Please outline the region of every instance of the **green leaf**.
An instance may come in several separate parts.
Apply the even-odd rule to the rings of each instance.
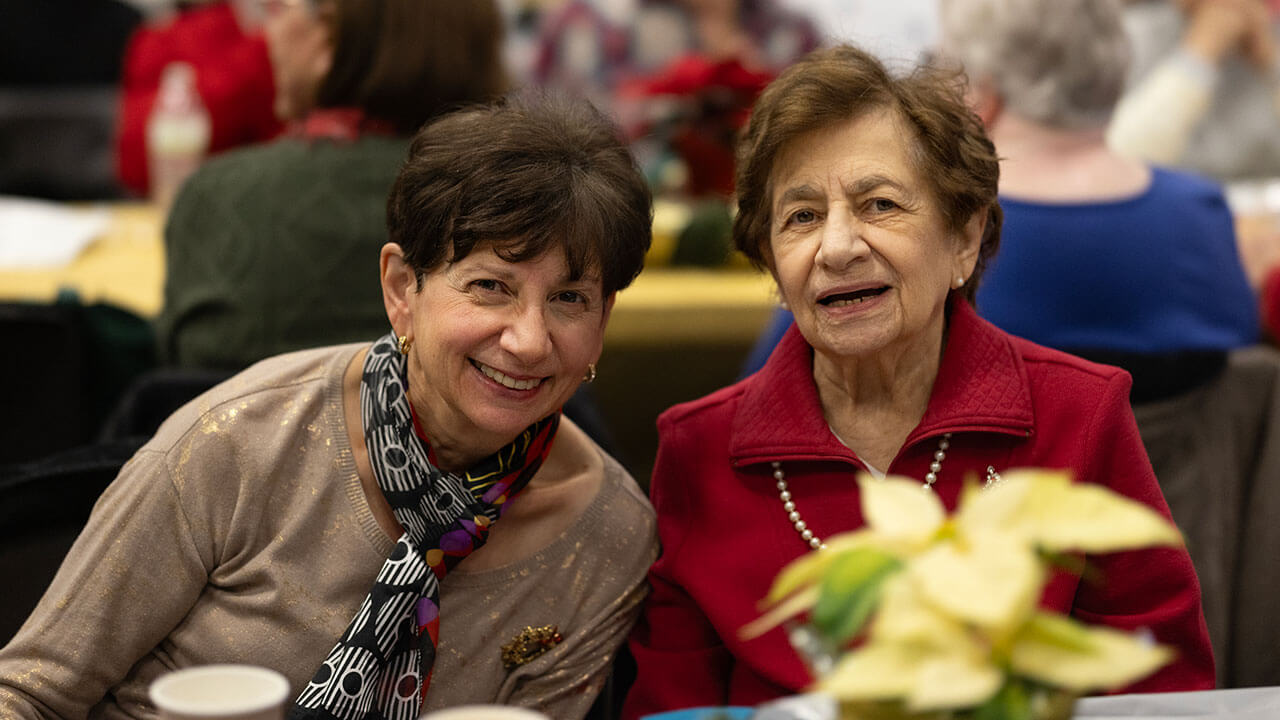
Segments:
[[[1023,682],[1011,677],[990,700],[974,709],[972,713],[972,720],[1033,720],[1032,707],[1029,693]]]
[[[1066,616],[1042,612],[1036,615],[1024,626],[1023,637],[1032,641],[1070,651],[1086,653],[1094,649],[1093,641],[1088,628]]]
[[[883,581],[901,568],[901,563],[891,555],[875,548],[861,547],[844,553],[832,560],[822,581],[819,597],[811,618],[819,631],[839,644],[844,644],[859,632],[877,605]]]

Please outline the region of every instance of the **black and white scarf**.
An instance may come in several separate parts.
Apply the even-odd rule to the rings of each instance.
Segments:
[[[295,702],[289,718],[337,720],[416,720],[430,682],[439,631],[439,584],[450,569],[485,542],[490,526],[500,518],[505,503],[523,489],[548,454],[559,423],[558,411],[530,426],[511,443],[460,475],[436,468],[430,448],[416,432],[407,394],[407,358],[399,352],[394,333],[375,342],[364,360],[360,393],[364,435],[374,476],[404,531],[376,578],[373,588],[336,644]]]

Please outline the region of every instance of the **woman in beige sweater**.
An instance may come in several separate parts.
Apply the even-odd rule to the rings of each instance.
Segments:
[[[150,717],[146,686],[166,670],[209,663],[251,663],[280,670],[294,687],[294,718],[415,718],[420,711],[474,701],[528,705],[560,719],[585,715],[645,594],[644,574],[655,553],[652,511],[625,471],[559,411],[581,382],[594,378],[613,297],[638,274],[649,240],[649,193],[613,126],[589,106],[512,98],[438,119],[418,133],[388,201],[389,241],[380,252],[381,285],[392,332],[373,343],[305,351],[268,359],[205,394],[170,418],[107,490],[37,610],[0,655],[0,717]]]

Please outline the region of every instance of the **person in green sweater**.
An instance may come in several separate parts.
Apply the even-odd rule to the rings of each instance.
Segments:
[[[270,3],[265,27],[275,80],[277,114],[289,123],[289,131],[277,141],[222,154],[210,160],[186,182],[175,200],[164,230],[167,267],[163,308],[156,325],[160,361],[167,365],[233,371],[280,352],[369,338],[385,331],[387,323],[374,265],[386,236],[386,197],[407,152],[409,135],[445,110],[498,97],[509,85],[501,60],[502,18],[493,0],[300,0]]]

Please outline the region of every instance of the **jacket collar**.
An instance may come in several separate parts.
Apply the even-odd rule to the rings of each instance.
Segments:
[[[954,293],[948,307],[949,323],[947,340],[936,381],[923,418],[908,437],[904,447],[945,432],[977,431],[1024,435],[1032,429],[1033,417],[1029,383],[1024,363],[1009,336],[979,317],[970,305]],[[794,325],[790,327],[763,368],[743,383],[744,389],[731,428],[730,455],[735,467],[777,460],[836,460],[853,462],[856,456],[835,437],[824,418],[812,372],[812,350]]]

